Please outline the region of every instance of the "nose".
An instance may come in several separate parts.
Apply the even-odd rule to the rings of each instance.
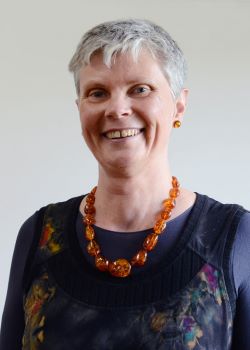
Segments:
[[[105,117],[119,119],[124,117],[129,116],[132,114],[132,109],[131,102],[128,96],[122,94],[116,95],[118,94],[115,95],[110,97],[110,99],[108,100],[105,112]]]

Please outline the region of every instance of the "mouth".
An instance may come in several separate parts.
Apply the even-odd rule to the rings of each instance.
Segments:
[[[129,138],[132,138],[137,136],[142,133],[145,129],[146,128],[140,128],[142,129],[136,128],[130,128],[126,129],[116,129],[110,130],[102,134],[102,135],[108,139],[113,140]]]

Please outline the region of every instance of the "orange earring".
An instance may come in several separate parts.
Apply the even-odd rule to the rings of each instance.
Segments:
[[[174,128],[179,128],[181,126],[181,122],[178,120],[174,122],[173,125]]]

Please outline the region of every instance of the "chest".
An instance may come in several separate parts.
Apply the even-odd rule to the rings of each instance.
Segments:
[[[179,349],[183,350],[190,349],[222,350],[230,349],[232,324],[232,318],[230,306],[222,274],[209,264],[205,264],[192,280],[181,290],[170,297],[145,305],[106,307],[91,305],[73,298],[58,285],[49,271],[44,271],[32,284],[25,300],[24,304],[26,324],[23,340],[23,350],[46,349],[50,348],[64,350],[71,348],[78,349],[144,349],[161,349],[168,350]]]

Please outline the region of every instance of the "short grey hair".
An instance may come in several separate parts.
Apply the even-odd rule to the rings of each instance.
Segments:
[[[178,97],[184,85],[187,72],[187,64],[182,51],[177,44],[171,37],[165,29],[148,20],[138,19],[129,19],[127,20],[120,20],[105,22],[94,27],[85,33],[81,39],[73,56],[69,64],[69,71],[73,73],[74,77],[77,95],[79,96],[80,92],[79,80],[81,68],[89,64],[92,56],[100,51],[103,55],[103,62],[110,68],[114,61],[117,53],[131,53],[136,62],[141,49],[147,49],[159,63],[172,91],[174,98]]]

